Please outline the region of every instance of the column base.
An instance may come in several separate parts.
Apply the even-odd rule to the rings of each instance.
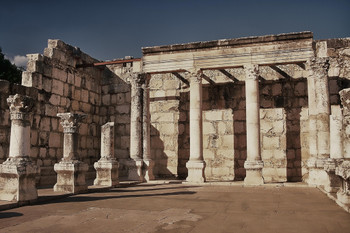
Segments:
[[[101,158],[99,161],[94,163],[94,167],[96,171],[96,178],[94,181],[94,185],[107,186],[113,187],[119,184],[118,170],[119,166],[118,162],[114,159],[109,159]]]
[[[88,165],[85,163],[76,160],[74,161],[62,161],[54,165],[54,169],[57,174],[57,182],[54,187],[54,192],[58,192],[75,193],[73,194],[87,192],[88,188],[85,177],[86,173],[88,170]]]
[[[328,177],[328,181],[324,184],[324,190],[329,193],[335,193],[340,189],[341,185],[341,181],[340,177],[335,174],[336,167],[338,166],[338,161],[341,161],[338,159],[328,159],[324,164],[324,169],[327,173]]]
[[[329,179],[330,180],[328,175],[324,168],[327,159],[316,159],[312,158],[307,161],[307,165],[309,169],[309,175],[306,181],[309,185],[313,185],[320,186],[329,183]]]
[[[0,200],[11,201],[15,201],[19,202],[36,200],[38,196],[36,186],[36,176],[40,174],[40,169],[31,161],[29,157],[25,157],[21,158],[8,158],[4,163],[0,165],[0,183],[2,184],[2,188],[0,191]]]
[[[246,170],[246,176],[244,180],[244,185],[248,185],[249,186],[253,185],[254,186],[259,185],[263,185],[264,184],[264,180],[262,175],[262,171],[263,167],[264,166],[263,161],[259,160],[255,161],[245,161],[244,166],[244,167]]]
[[[335,171],[335,173],[341,180],[342,184],[340,189],[337,193],[337,197],[338,201],[344,204],[350,204],[350,160],[346,159],[339,163]]]
[[[143,161],[144,165],[144,177],[146,181],[155,180],[155,177],[153,172],[155,164],[156,163],[152,160],[145,160]]]
[[[188,175],[186,179],[187,182],[196,183],[204,183],[206,180],[204,171],[206,166],[206,165],[205,161],[191,161],[191,160],[186,163],[186,167],[188,170]]]
[[[135,181],[144,182],[145,180],[142,169],[143,167],[143,161],[141,160],[134,160],[132,159],[127,162],[128,166],[128,179],[131,180]]]
[[[350,193],[346,192],[343,191],[345,190],[339,190],[337,193],[337,199],[340,203],[348,205],[350,204]]]

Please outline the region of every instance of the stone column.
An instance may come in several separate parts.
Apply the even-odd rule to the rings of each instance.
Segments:
[[[150,109],[149,88],[149,84],[151,76],[152,75],[148,74],[145,77],[144,83],[142,84],[143,94],[143,109],[142,114],[143,120],[142,118],[143,146],[143,154],[144,172],[144,176],[147,181],[156,179],[155,178],[153,173],[154,165],[155,165],[154,161],[151,156],[150,139],[151,135],[150,134],[150,114],[149,107]]]
[[[337,192],[341,185],[341,181],[339,177],[335,173],[336,168],[343,159],[343,148],[342,125],[342,118],[340,106],[331,106],[331,110],[332,114],[330,116],[330,159],[326,160],[324,165],[324,169],[327,173],[329,178],[328,182],[324,184],[325,191],[330,192]]]
[[[329,98],[328,75],[328,71],[329,65],[327,57],[316,57],[308,61],[309,73],[308,81],[309,87],[309,110],[310,142],[310,159],[308,160],[309,174],[308,183],[314,185],[322,185],[330,179],[324,169],[324,164],[330,157],[330,103]]]
[[[343,106],[342,113],[343,119],[342,117],[343,132],[342,137],[343,135],[343,157],[346,158],[350,158],[350,88],[346,88],[348,89],[344,89],[339,92],[340,97],[342,106]]]
[[[130,81],[131,83],[131,104],[130,137],[130,159],[128,163],[129,171],[129,179],[138,181],[143,182],[144,178],[142,169],[143,165],[142,152],[142,126],[141,122],[142,116],[142,83],[144,82],[145,76],[144,74],[133,74]]]
[[[337,202],[344,205],[349,205],[350,203],[350,145],[350,88],[341,90],[339,93],[343,108],[342,111],[342,128],[343,130],[342,134],[343,144],[342,158],[337,159],[335,171],[335,175],[337,175],[341,181],[340,187],[337,193]]]
[[[94,185],[109,186],[113,187],[119,184],[118,171],[119,164],[115,158],[114,151],[114,122],[109,122],[101,127],[101,157],[99,161],[94,163],[94,167],[96,171],[96,178],[94,181]]]
[[[4,163],[0,165],[0,182],[1,186],[0,195],[0,200],[23,202],[24,201],[29,201],[37,199],[36,178],[40,171],[38,167],[32,162],[29,156],[30,154],[30,114],[33,108],[34,100],[27,96],[17,94],[10,97],[7,100],[10,110],[11,122],[11,130],[9,154],[9,158]]]
[[[78,131],[81,121],[87,116],[84,114],[64,113],[60,113],[56,115],[61,118],[61,124],[64,130],[64,135],[63,156],[62,160],[54,165],[54,169],[57,174],[57,182],[54,187],[54,191],[66,192],[71,193],[79,193],[87,191],[87,187],[85,177],[85,175],[88,169],[88,165],[85,163],[78,160]]]
[[[244,164],[246,171],[246,177],[244,181],[244,185],[262,185],[264,181],[262,174],[263,162],[261,158],[260,139],[260,112],[259,89],[259,76],[258,65],[245,65],[244,68],[246,76],[245,86],[246,94],[246,114],[247,136],[247,159]]]
[[[341,162],[337,167],[335,173],[335,174],[341,178],[341,185],[339,190],[337,193],[337,200],[342,204],[349,205],[350,203],[350,161],[348,160]]]
[[[188,176],[186,180],[189,182],[193,182],[198,183],[205,182],[205,175],[204,171],[206,164],[203,158],[203,140],[202,117],[202,79],[200,70],[189,74],[190,76],[190,156],[189,160],[186,164],[188,171]]]

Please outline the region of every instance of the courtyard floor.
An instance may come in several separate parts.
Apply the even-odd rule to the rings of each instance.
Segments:
[[[0,233],[13,232],[139,232],[260,232],[290,232],[301,233],[305,232],[330,233],[350,233],[350,214],[346,212],[317,188],[303,187],[276,186],[244,187],[237,185],[232,186],[212,185],[201,186],[181,184],[155,183],[151,184],[141,184],[108,190],[102,189],[85,194],[69,196],[57,196],[51,200],[42,198],[36,204],[0,211]],[[51,190],[38,190],[41,196],[50,194]],[[0,202],[0,206],[5,204]]]

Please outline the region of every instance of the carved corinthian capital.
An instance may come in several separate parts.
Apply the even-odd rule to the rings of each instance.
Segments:
[[[340,97],[342,106],[343,106],[343,113],[344,117],[346,117],[350,116],[350,88],[346,88],[348,89],[344,89],[339,92]]]
[[[244,65],[244,70],[246,75],[246,79],[258,80],[259,76],[259,69],[258,65],[252,64],[247,64],[249,65]]]
[[[57,116],[61,118],[61,122],[60,122],[63,127],[64,131],[64,133],[77,133],[79,126],[81,122],[87,115],[85,114],[67,113],[58,113]]]
[[[330,68],[329,58],[327,57],[314,57],[307,62],[308,67],[310,68],[312,72],[310,74],[315,78],[322,76],[324,76],[328,74],[329,66]]]
[[[133,73],[130,77],[130,82],[132,86],[132,88],[140,88],[145,81],[145,80],[147,76],[145,73]]]
[[[13,95],[12,95],[7,98],[7,102],[9,106],[11,116],[11,120],[23,120],[28,121],[29,119],[29,114],[32,110],[34,105],[34,101],[31,97],[17,94]]]
[[[188,79],[189,79],[191,83],[195,82],[196,83],[201,83],[202,81],[202,77],[203,73],[202,70],[198,69],[192,69],[194,70],[190,70],[185,74]]]

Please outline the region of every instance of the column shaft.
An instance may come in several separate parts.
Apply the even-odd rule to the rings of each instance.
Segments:
[[[131,81],[131,102],[130,125],[130,158],[134,160],[140,160],[142,159],[141,136],[141,113],[142,109],[141,94],[141,86],[142,82],[141,77],[140,75],[135,75]]]
[[[150,123],[150,110],[149,84],[151,76],[150,74],[146,74],[144,82],[142,86],[143,91],[143,95],[142,124],[142,130],[143,136],[142,134],[143,142],[143,153],[144,171],[144,175],[146,180],[154,180],[155,178],[153,172],[154,166],[155,164],[151,156],[150,139],[151,135],[150,134],[151,121]]]
[[[259,82],[258,65],[246,65],[244,67],[246,75],[246,81],[245,85],[246,95],[246,116],[247,138],[247,159],[244,165],[246,172],[246,177],[244,181],[245,185],[260,185],[264,183],[263,179],[262,174],[263,163],[261,159],[260,144],[260,112],[259,89]]]
[[[189,182],[193,182],[198,183],[205,182],[205,176],[204,171],[206,163],[203,159],[203,154],[202,117],[202,84],[201,71],[190,73],[190,156],[189,160],[186,165],[188,172],[188,176],[186,180]]]
[[[19,202],[22,201],[34,200],[37,198],[36,177],[40,171],[34,162],[31,161],[30,156],[30,113],[33,109],[34,103],[33,99],[27,96],[17,94],[8,97],[7,102],[10,108],[11,120],[11,133],[10,140],[9,157],[4,163],[0,165],[0,178],[1,182],[0,189],[0,200],[15,201]]]
[[[131,78],[131,101],[130,138],[130,159],[128,163],[129,171],[128,175],[130,180],[135,180],[143,182],[144,181],[144,177],[142,169],[143,168],[142,151],[142,85],[145,79],[145,74],[141,73],[142,74],[134,74]]]
[[[190,87],[190,160],[195,161],[203,161],[203,157],[202,124],[202,83],[201,78],[192,77]]]
[[[11,125],[10,148],[9,146],[9,157],[22,157],[29,156],[30,154],[30,126],[26,123],[22,124],[24,123],[18,122],[21,120],[12,120]]]

